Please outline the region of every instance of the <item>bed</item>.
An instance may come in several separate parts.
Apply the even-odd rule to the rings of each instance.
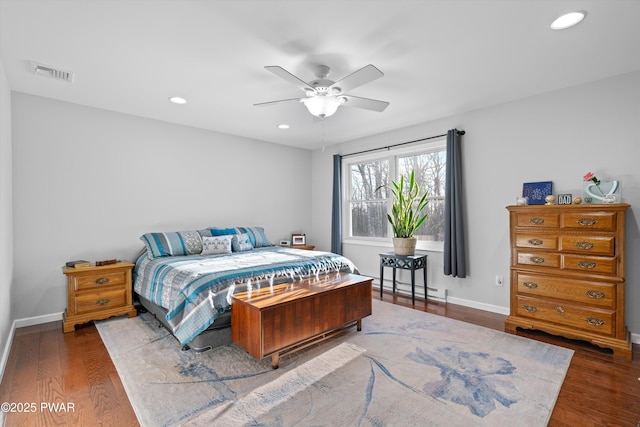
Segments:
[[[226,229],[210,228],[201,230],[144,234],[141,239],[145,244],[145,248],[135,261],[133,277],[134,292],[141,306],[154,315],[162,325],[168,329],[185,348],[201,351],[231,342],[230,326],[231,296],[236,293],[319,276],[346,273],[358,273],[355,265],[347,258],[330,252],[312,251],[276,246],[270,243],[261,227],[235,227]]]

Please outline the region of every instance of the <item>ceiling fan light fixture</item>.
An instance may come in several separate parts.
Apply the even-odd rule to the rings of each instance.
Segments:
[[[345,102],[345,98],[339,97],[321,96],[317,96],[304,99],[303,102],[306,107],[311,114],[317,117],[323,118],[328,117],[332,115],[337,111],[338,107]]]
[[[586,16],[586,12],[582,11],[574,11],[562,15],[553,21],[551,25],[551,29],[556,30],[561,30],[569,28],[574,26],[581,22]]]

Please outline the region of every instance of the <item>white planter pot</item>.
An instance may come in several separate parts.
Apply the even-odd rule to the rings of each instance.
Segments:
[[[392,237],[394,249],[396,255],[404,256],[413,255],[415,254],[415,249],[417,241],[417,237],[401,238],[394,237],[393,239]]]

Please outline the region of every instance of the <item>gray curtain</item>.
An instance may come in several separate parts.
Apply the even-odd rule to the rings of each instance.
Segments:
[[[461,136],[465,132],[452,129],[447,132],[447,146],[445,202],[445,226],[444,249],[444,274],[462,278],[466,278],[466,251],[464,227],[464,214],[462,180],[461,147]]]
[[[342,254],[342,217],[341,213],[342,209],[341,186],[341,171],[342,155],[333,155],[333,190],[332,213],[331,249],[331,252],[338,254]]]

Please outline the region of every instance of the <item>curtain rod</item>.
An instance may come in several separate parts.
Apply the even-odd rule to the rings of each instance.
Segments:
[[[350,156],[376,151],[383,150],[414,143],[429,140],[447,136],[447,134],[443,134],[419,139],[401,143],[399,143],[387,146],[370,149],[357,152],[341,155],[341,157],[345,157]],[[464,135],[466,131],[462,130],[458,130],[457,133],[459,135]]]

